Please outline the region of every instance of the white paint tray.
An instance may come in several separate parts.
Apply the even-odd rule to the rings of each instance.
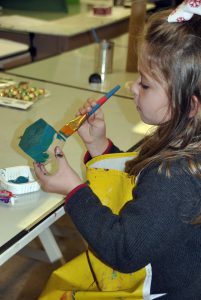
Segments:
[[[35,179],[29,166],[18,166],[14,167],[4,168],[0,169],[0,185],[1,189],[4,189],[9,191],[13,193],[14,196],[17,195],[34,192],[39,190],[40,189],[40,185],[39,184]],[[12,183],[8,181],[11,180],[16,180],[16,179],[21,176],[28,178],[28,182],[26,183]]]

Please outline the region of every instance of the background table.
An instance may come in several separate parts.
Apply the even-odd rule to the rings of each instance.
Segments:
[[[125,86],[127,82],[134,81],[138,77],[137,73],[126,72],[127,48],[127,36],[125,35],[121,38],[113,39],[115,43],[113,62],[113,72],[104,76],[102,84],[89,84],[89,76],[96,71],[95,65],[97,44],[93,44],[60,54],[53,57],[24,66],[8,70],[9,75],[10,74],[18,75],[50,82],[73,87],[81,88],[86,90],[95,91],[107,92],[116,85],[120,83],[121,88],[116,94],[124,97],[133,98],[128,88]],[[125,46],[121,46],[124,44],[125,42]]]
[[[29,49],[29,47],[25,44],[20,43],[5,39],[0,39],[0,69],[2,70],[21,65],[32,62],[31,61],[31,57]]]
[[[5,38],[28,44],[31,50],[33,60],[37,60],[86,45],[94,42],[94,38],[92,34],[92,29],[96,29],[98,35],[101,39],[106,38],[106,39],[118,36],[124,33],[128,32],[128,28],[131,10],[130,8],[118,7],[113,7],[111,15],[103,16],[93,15],[92,10],[88,10],[87,4],[82,2],[77,5],[69,5],[69,11],[67,14],[59,13],[39,12],[3,10],[3,14],[0,17],[0,38]],[[154,5],[151,3],[147,3],[147,10],[152,9]]]
[[[94,38],[91,31],[95,28],[100,38],[111,38],[128,31],[128,25],[130,14],[130,9],[126,9],[121,7],[115,7],[111,15],[107,16],[94,16],[91,11],[81,11],[75,14],[63,15],[58,18],[58,15],[52,19],[44,20],[41,14],[27,14],[27,12],[18,12],[12,11],[8,14],[7,10],[0,18],[0,38],[5,38],[28,44],[31,49],[33,57],[33,60],[37,60],[79,47],[93,42]],[[47,17],[50,13],[46,13]]]

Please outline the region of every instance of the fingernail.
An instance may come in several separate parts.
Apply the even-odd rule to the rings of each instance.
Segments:
[[[59,147],[56,147],[55,150],[55,157],[63,158],[62,157],[64,156],[63,153]]]
[[[56,157],[62,158],[64,155],[61,153],[56,153],[55,156]]]

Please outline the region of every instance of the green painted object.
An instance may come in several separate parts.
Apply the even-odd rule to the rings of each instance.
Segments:
[[[51,126],[44,120],[43,119],[39,119],[28,127],[26,129],[20,141],[19,146],[22,150],[34,160],[39,163],[44,163],[49,158],[48,149],[50,146],[54,138],[57,134],[56,130]]]
[[[3,8],[7,9],[16,10],[37,11],[41,11],[62,12],[67,12],[68,2],[69,1],[63,0],[0,0],[0,4]]]
[[[39,119],[26,128],[21,138],[19,143],[19,147],[29,156],[34,160],[39,163],[46,163],[51,159],[52,153],[50,150],[51,146],[52,146],[54,141],[56,141],[55,147],[57,145],[61,146],[64,141],[65,143],[65,139],[50,125],[44,120],[43,119]]]

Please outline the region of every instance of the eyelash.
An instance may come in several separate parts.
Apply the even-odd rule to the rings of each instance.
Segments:
[[[144,84],[141,82],[139,82],[139,84],[142,88],[146,90],[147,88],[148,90],[149,86]]]

